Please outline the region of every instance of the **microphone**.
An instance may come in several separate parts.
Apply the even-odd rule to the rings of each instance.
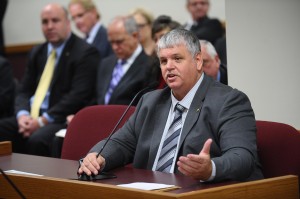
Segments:
[[[99,156],[102,152],[104,148],[107,144],[111,137],[115,132],[118,127],[132,105],[140,95],[145,93],[147,91],[157,88],[157,86],[160,84],[157,82],[153,82],[147,87],[141,90],[137,93],[136,93],[134,97],[131,101],[113,129],[106,140],[102,147],[98,153],[96,157],[98,158]],[[85,173],[82,173],[82,174],[78,176],[78,180],[85,181],[91,181],[104,179],[115,178],[117,177],[113,174],[105,172],[100,172],[99,174],[95,175],[94,174],[90,175],[90,176]],[[82,162],[80,160],[79,163],[79,167],[80,167]]]
[[[9,183],[14,189],[22,199],[26,199],[26,198],[18,188],[13,182],[5,173],[0,167],[0,174],[1,172],[8,183],[9,181]]]

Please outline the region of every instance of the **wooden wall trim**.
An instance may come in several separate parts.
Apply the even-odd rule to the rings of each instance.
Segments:
[[[33,47],[41,43],[36,42],[38,43],[32,43],[24,44],[16,45],[6,46],[5,49],[5,53],[8,54],[24,53],[26,53],[30,51]]]

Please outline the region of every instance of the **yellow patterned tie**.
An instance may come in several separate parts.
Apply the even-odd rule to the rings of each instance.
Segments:
[[[33,102],[31,108],[31,116],[34,118],[38,118],[39,116],[40,109],[42,102],[43,102],[50,85],[50,83],[52,79],[53,74],[55,65],[56,53],[55,49],[54,51],[53,49],[47,60],[47,62],[42,74],[42,75],[35,93]]]

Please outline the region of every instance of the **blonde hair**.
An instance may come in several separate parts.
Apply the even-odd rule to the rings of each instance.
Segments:
[[[133,11],[131,11],[130,15],[132,16],[136,14],[139,14],[143,16],[146,20],[147,24],[152,25],[152,24],[154,20],[154,18],[152,14],[146,10],[142,8],[138,8],[134,9]]]
[[[101,16],[99,12],[98,11],[96,6],[92,0],[71,0],[69,4],[69,8],[70,6],[70,5],[74,4],[78,4],[82,5],[82,6],[86,11],[95,10],[97,13],[97,17],[99,20]]]

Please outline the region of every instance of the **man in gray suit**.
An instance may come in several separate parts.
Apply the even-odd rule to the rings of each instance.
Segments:
[[[121,129],[116,132],[103,150],[100,156],[96,158],[97,153],[103,145],[105,140],[101,141],[92,148],[90,152],[83,160],[78,172],[79,174],[86,173],[87,175],[96,174],[103,169],[108,170],[131,163],[135,168],[150,169],[157,171],[180,173],[198,180],[215,182],[227,180],[234,180],[243,181],[254,180],[263,178],[258,159],[256,143],[256,124],[254,114],[249,99],[244,93],[215,81],[203,73],[203,61],[198,38],[190,31],[179,29],[175,29],[162,37],[158,43],[157,51],[161,66],[162,74],[169,87],[162,90],[157,90],[144,95],[139,102],[135,112]],[[165,159],[162,155],[167,147],[166,140],[176,140],[173,134],[180,133],[173,149],[173,155],[168,156],[167,167],[161,169],[161,162]],[[169,126],[173,126],[173,115],[177,118],[173,130]],[[178,104],[180,104],[180,115],[176,117]],[[174,131],[172,136],[168,137],[170,131]]]

